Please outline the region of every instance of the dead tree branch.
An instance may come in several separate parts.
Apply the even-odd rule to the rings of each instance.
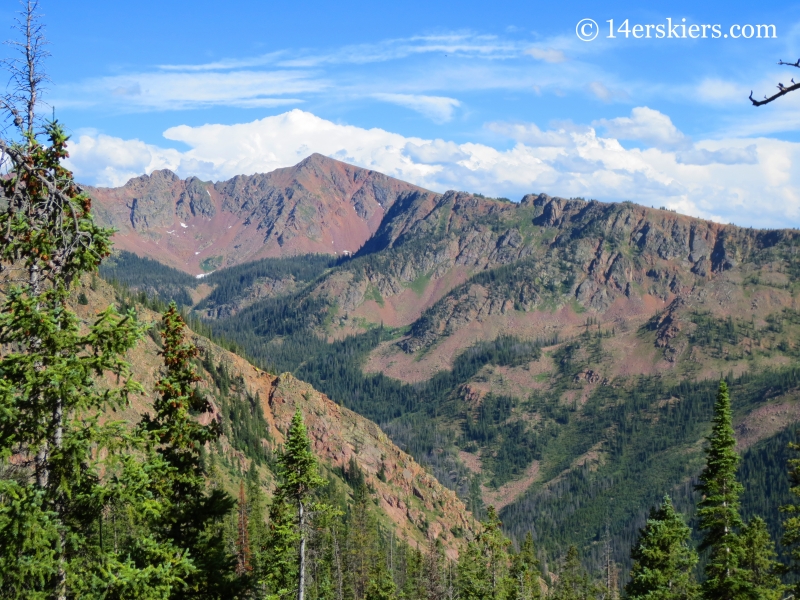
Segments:
[[[798,89],[800,89],[800,83],[795,83],[793,77],[791,80],[792,85],[786,86],[782,83],[778,83],[779,92],[769,97],[765,95],[763,100],[757,100],[753,98],[753,92],[751,91],[749,98],[753,105],[757,107],[770,103],[778,98]],[[800,58],[796,63],[790,63],[780,60],[777,64],[800,68]]]

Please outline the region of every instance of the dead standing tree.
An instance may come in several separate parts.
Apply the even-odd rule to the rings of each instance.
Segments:
[[[44,84],[48,81],[43,62],[50,56],[45,48],[48,44],[41,21],[41,16],[38,12],[38,0],[25,0],[21,2],[23,8],[16,20],[14,28],[20,34],[21,40],[10,40],[5,43],[15,49],[14,56],[4,60],[3,65],[10,76],[6,93],[0,100],[0,107],[16,128],[28,139],[34,137],[37,124],[36,108],[41,99]]]
[[[763,100],[756,100],[753,96],[753,92],[751,91],[749,98],[753,105],[757,107],[767,104],[787,94],[800,88],[800,83],[796,83],[792,77],[790,86],[786,86],[782,83],[777,83],[778,92],[768,97],[765,95]],[[792,66],[800,69],[800,58],[797,62],[791,63],[785,62],[781,60],[777,63],[780,65]]]

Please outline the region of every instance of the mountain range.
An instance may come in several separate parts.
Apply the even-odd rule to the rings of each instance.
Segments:
[[[334,401],[318,409],[332,413],[346,407],[373,421],[480,515],[488,503],[500,508],[506,531],[517,539],[532,530],[552,558],[568,543],[579,543],[589,560],[599,561],[607,530],[622,564],[649,508],[668,492],[690,514],[717,382],[721,376],[730,381],[746,488],[745,513],[764,512],[774,536],[779,532],[777,506],[786,499],[785,454],[773,450],[792,438],[799,411],[800,310],[796,302],[800,272],[797,230],[757,230],[711,222],[629,202],[611,203],[528,194],[518,202],[459,191],[431,192],[386,176],[314,154],[294,167],[213,184],[159,170],[116,189],[88,188],[101,221],[118,229],[114,242],[123,252],[100,269],[103,276],[152,295],[179,300],[208,330],[261,368],[305,381]]]

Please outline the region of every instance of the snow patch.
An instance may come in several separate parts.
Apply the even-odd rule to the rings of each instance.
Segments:
[[[196,279],[201,279],[213,273],[215,271],[211,271],[211,272],[195,275]]]
[[[181,222],[180,225],[183,228],[188,228],[188,225],[184,224],[186,223]]]

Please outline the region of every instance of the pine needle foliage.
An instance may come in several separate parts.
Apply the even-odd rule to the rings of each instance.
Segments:
[[[699,589],[693,575],[698,559],[696,552],[690,547],[691,530],[675,510],[670,498],[666,495],[660,507],[652,510],[645,526],[640,533],[638,541],[632,552],[633,565],[630,580],[625,589],[628,600],[693,600],[699,598]]]
[[[188,554],[195,569],[187,578],[186,585],[171,597],[178,598],[210,598],[235,597],[238,583],[244,584],[244,578],[236,578],[235,558],[226,548],[222,528],[223,519],[235,509],[235,501],[226,491],[215,487],[208,489],[202,454],[205,445],[218,439],[220,431],[215,420],[204,426],[191,413],[210,413],[211,406],[194,385],[200,380],[191,361],[199,354],[196,346],[185,338],[185,324],[174,301],[164,314],[162,320],[163,357],[165,373],[156,386],[159,396],[154,402],[153,415],[145,414],[139,428],[152,438],[154,451],[168,467],[156,491],[166,508],[153,526],[161,539],[169,541]]]

